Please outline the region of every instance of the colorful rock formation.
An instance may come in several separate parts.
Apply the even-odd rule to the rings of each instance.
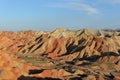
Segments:
[[[119,80],[120,78],[120,33],[119,31],[109,30],[108,31],[102,30],[93,30],[83,29],[75,31],[62,29],[57,29],[51,32],[34,31],[28,30],[30,31],[11,32],[7,31],[1,31],[0,34],[0,79],[25,80],[29,79],[32,80],[52,79],[59,80],[59,79],[66,80],[82,79],[89,80],[108,80],[110,79],[115,80]]]

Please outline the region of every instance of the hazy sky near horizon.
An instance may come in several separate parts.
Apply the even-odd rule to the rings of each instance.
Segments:
[[[29,29],[36,30],[52,30],[57,28],[76,29],[86,28],[95,29],[120,29],[120,0],[0,0],[0,30],[15,30],[13,31],[20,30],[31,30]]]

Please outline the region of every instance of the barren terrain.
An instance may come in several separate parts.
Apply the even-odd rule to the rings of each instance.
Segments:
[[[10,31],[0,31],[0,80],[120,80],[120,32],[115,30],[90,30],[86,29],[76,30],[56,29],[56,30],[48,32],[40,31],[31,31],[33,30],[25,31],[12,32]]]

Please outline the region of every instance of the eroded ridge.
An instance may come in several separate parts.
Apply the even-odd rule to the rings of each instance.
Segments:
[[[38,31],[31,31],[33,30],[25,31],[14,32],[6,31],[1,31],[0,34],[0,79],[24,80],[30,79],[31,80],[47,80],[51,79],[56,80],[72,80],[76,79],[87,80],[91,79],[94,80],[119,80],[120,78],[120,33],[119,31],[111,30],[90,30],[86,29],[76,30],[57,29],[55,30],[50,32]]]

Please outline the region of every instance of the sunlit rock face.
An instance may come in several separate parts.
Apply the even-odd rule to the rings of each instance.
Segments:
[[[0,34],[0,79],[24,80],[29,79],[33,79],[37,80],[42,79],[56,79],[54,80],[65,79],[71,80],[78,79],[83,79],[90,80],[88,79],[97,80],[114,79],[114,80],[118,79],[119,80],[120,78],[120,48],[120,33],[119,31],[111,30],[90,30],[86,29],[76,30],[72,30],[60,29],[62,28],[52,31],[48,32],[40,31],[31,31],[33,30],[25,31],[14,32],[6,31],[1,31]]]

